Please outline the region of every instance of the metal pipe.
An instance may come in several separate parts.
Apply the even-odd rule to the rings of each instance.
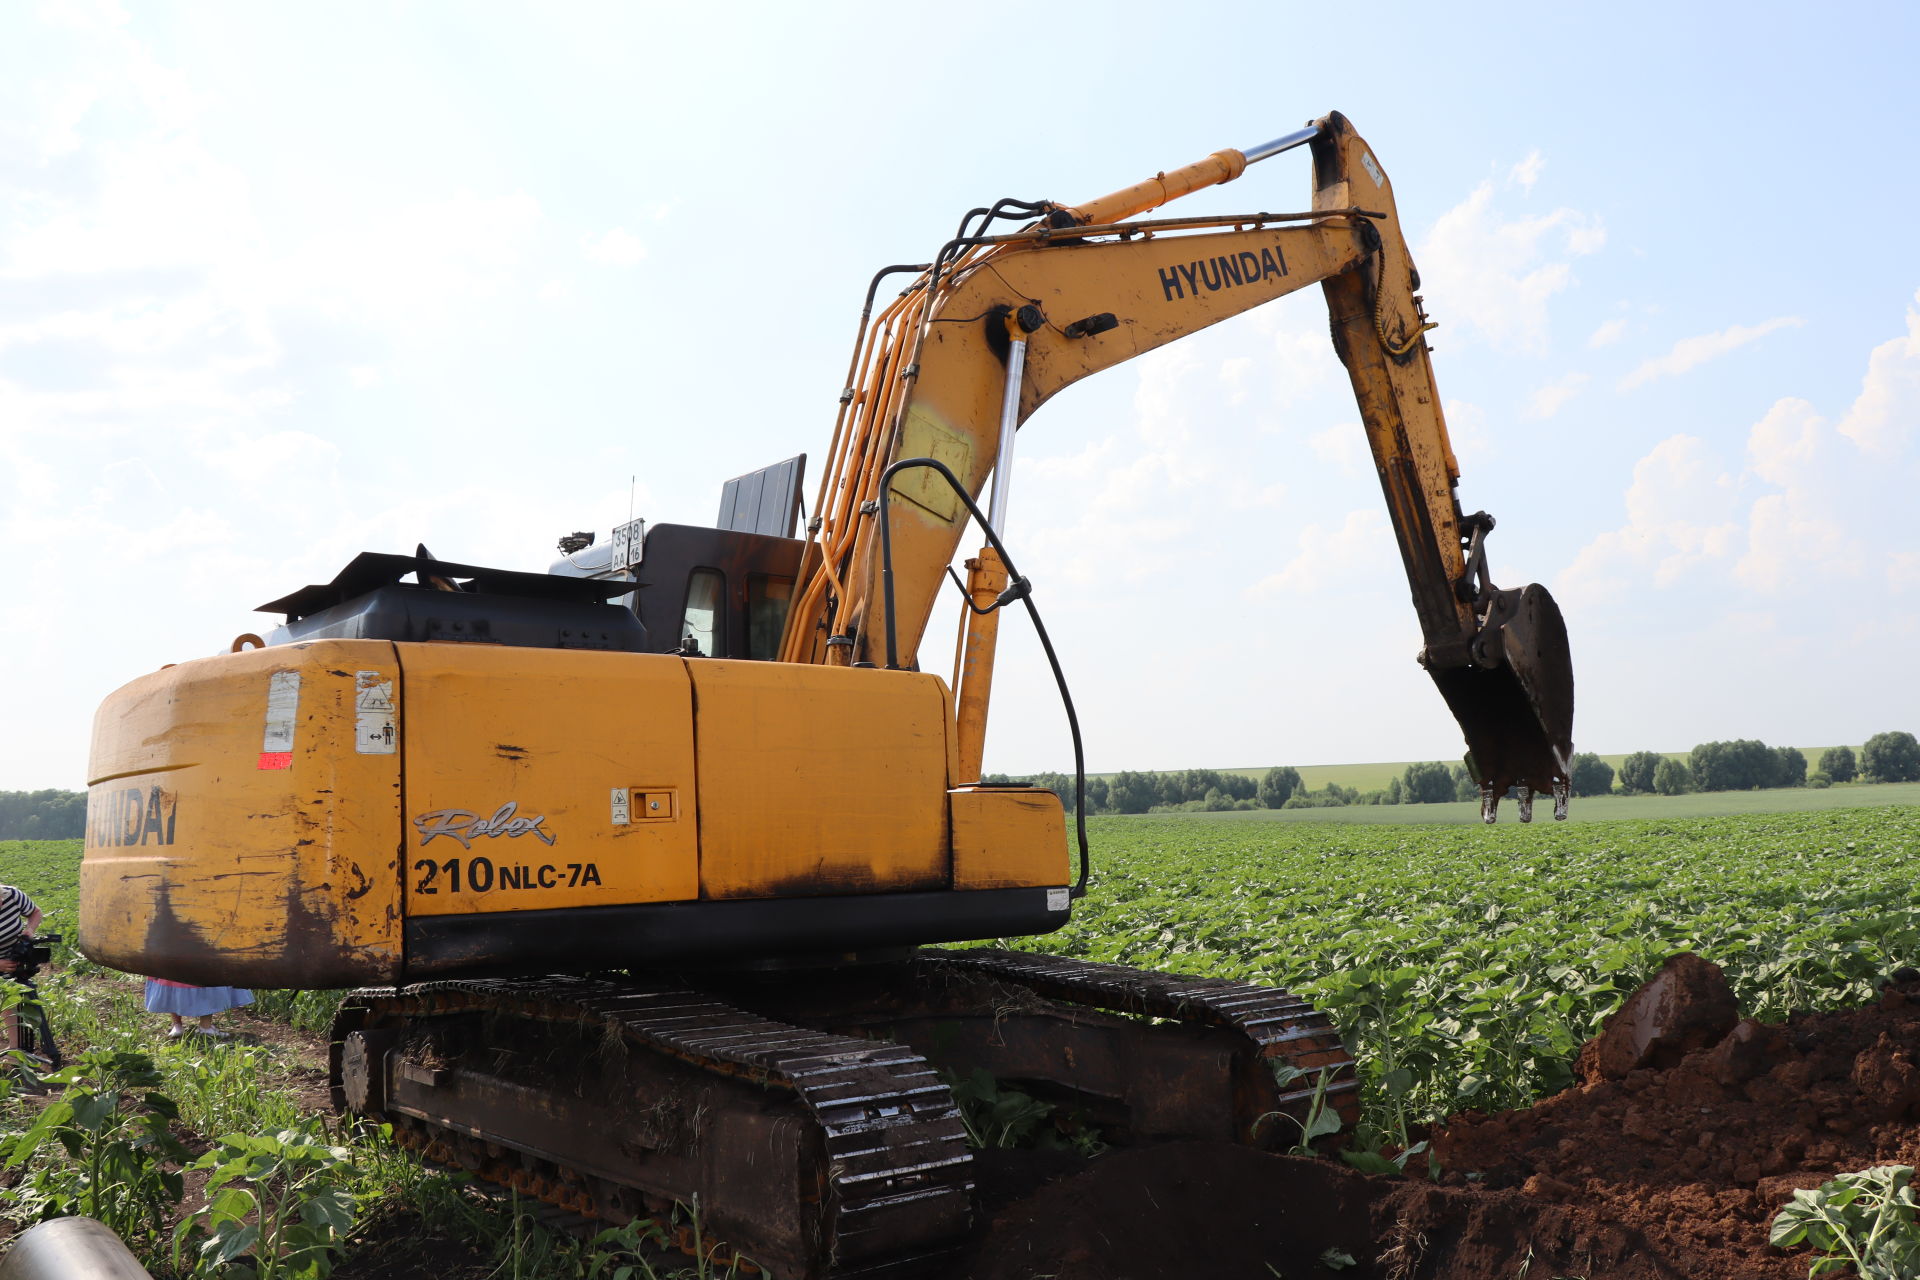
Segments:
[[[1309,126],[1243,151],[1246,163],[1252,164],[1306,144],[1318,136],[1319,128]]]
[[[0,1280],[152,1280],[148,1271],[143,1268],[121,1240],[100,1222],[87,1217],[67,1217],[44,1222],[19,1235],[0,1264]]]
[[[1011,487],[1011,463],[1018,423],[1021,391],[1027,347],[1027,339],[1017,338],[1011,341],[1001,412],[999,434],[988,513],[988,523],[995,532],[1004,536],[1004,524]]]

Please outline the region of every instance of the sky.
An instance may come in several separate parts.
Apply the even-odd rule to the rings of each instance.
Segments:
[[[1311,5],[1023,7],[1016,22],[974,10],[892,4],[18,4],[0,8],[0,660],[0,789],[83,786],[93,709],[124,681],[270,625],[254,608],[376,549],[539,571],[562,533],[625,521],[712,523],[725,479],[828,443],[865,283],[879,265],[927,260],[968,208],[1005,196],[1076,203],[1226,147],[1246,148],[1340,109],[1391,175],[1432,318],[1433,364],[1461,465],[1461,503],[1497,516],[1489,563],[1499,585],[1546,584],[1566,612],[1575,663],[1577,749],[1681,751],[1710,738],[1821,746],[1919,726],[1920,237],[1914,236],[1920,11],[1909,5]],[[1414,658],[1420,638],[1365,443],[1316,290],[1306,290],[1069,388],[1022,428],[1005,535],[1063,656],[1094,771],[1459,758],[1459,733]],[[1007,773],[1072,767],[1063,712],[1023,620],[1005,626],[985,767]],[[1187,214],[1308,206],[1310,162],[1299,150],[1169,209]],[[929,639],[926,666],[946,670],[945,639]]]

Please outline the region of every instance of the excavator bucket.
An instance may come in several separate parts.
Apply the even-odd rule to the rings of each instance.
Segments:
[[[1522,822],[1530,821],[1533,793],[1546,792],[1554,798],[1555,818],[1565,819],[1572,757],[1573,678],[1566,627],[1559,608],[1545,588],[1534,584],[1492,593],[1471,650],[1471,665],[1429,670],[1462,730],[1469,749],[1468,766],[1481,787],[1483,820],[1494,822],[1499,800],[1511,790],[1517,795]]]

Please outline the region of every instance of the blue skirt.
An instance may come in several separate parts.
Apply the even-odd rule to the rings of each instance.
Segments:
[[[145,983],[145,1007],[148,1012],[164,1013],[197,1018],[253,1003],[251,991],[226,986],[206,987],[169,985],[150,978]]]

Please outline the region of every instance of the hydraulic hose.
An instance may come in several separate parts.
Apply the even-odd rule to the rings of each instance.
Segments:
[[[1019,575],[1002,541],[964,486],[947,466],[933,458],[920,457],[897,460],[882,472],[880,488],[881,581],[887,670],[899,670],[893,585],[890,528],[891,481],[898,472],[918,468],[932,469],[941,475],[964,504],[1007,569],[1009,585],[993,607],[999,607],[1018,598],[1025,604],[1061,695],[1070,730],[1075,762],[1075,812],[1080,876],[1070,890],[1073,897],[1084,897],[1090,874],[1089,844],[1086,828],[1084,751],[1078,717],[1057,654],[1031,595],[1031,583]]]

